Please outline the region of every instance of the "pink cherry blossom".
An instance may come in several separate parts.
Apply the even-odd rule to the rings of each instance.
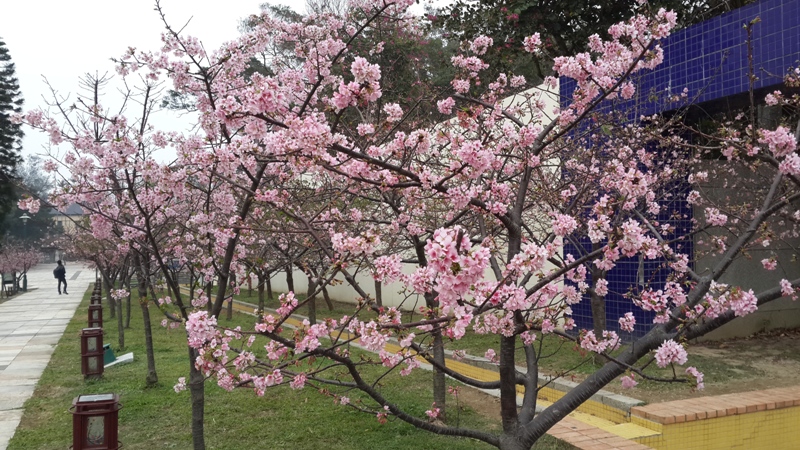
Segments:
[[[695,377],[695,385],[697,390],[704,390],[704,374],[698,371],[694,366],[691,366],[686,369],[686,373],[694,377]]]
[[[178,377],[178,382],[173,388],[176,393],[182,392],[182,391],[186,390],[186,378],[184,377]]]
[[[635,376],[632,372],[630,375],[623,376],[621,379],[621,383],[623,388],[626,389],[631,389],[635,387],[639,383],[635,380]]]
[[[659,367],[664,368],[669,364],[676,363],[682,366],[687,360],[687,353],[683,346],[670,339],[663,342],[656,351],[655,356],[656,362]]]
[[[134,253],[167,281],[156,298],[167,324],[185,325],[194,367],[225,390],[246,386],[262,397],[270,387],[288,384],[294,390],[311,384],[343,406],[350,403],[348,390],[362,388],[357,409],[371,410],[382,423],[392,415],[435,430],[446,405],[412,413],[352,381],[354,373],[319,371],[330,364],[405,376],[417,369],[439,338],[445,347],[473,332],[514,345],[535,345],[537,339],[573,339],[579,352],[609,353],[620,345],[621,337],[611,330],[580,330],[576,339],[564,334],[577,326],[571,309],[591,295],[609,296],[608,269],[640,260],[645,277],[613,285],[636,308],[653,313],[663,332],[693,334],[714,323],[755,312],[759,297],[750,287],[703,282],[706,271],[691,250],[734,261],[758,244],[768,246],[793,238],[796,215],[787,201],[796,189],[787,175],[800,175],[795,138],[787,127],[772,131],[739,125],[745,115],[708,134],[699,148],[657,115],[621,123],[595,109],[600,102],[639,96],[636,74],[656,67],[665,57],[659,44],[676,24],[675,14],[662,9],[609,27],[607,38],[591,35],[586,52],[556,58],[545,84],[552,92],[526,88],[526,77],[508,72],[487,77],[485,56],[495,43],[479,35],[452,58],[454,97],[443,98],[423,77],[395,103],[382,101],[392,67],[385,62],[391,42],[369,40],[378,35],[423,39],[418,24],[403,11],[412,1],[357,0],[347,18],[322,13],[290,23],[265,11],[242,36],[211,52],[197,38],[166,34],[159,52],[126,51],[117,69],[128,80],[168,81],[173,90],[192,99],[199,125],[191,135],[143,127],[146,117],[116,114],[103,105],[81,105],[57,118],[42,110],[19,117],[66,150],[45,168],[64,172],[64,182],[48,201],[62,208],[76,202],[86,209],[92,242],[108,242],[119,264]],[[332,317],[291,292],[280,295],[278,311],[260,311],[251,329],[228,329],[216,319],[241,289],[285,271],[303,273],[309,296],[324,297],[335,290],[354,304],[345,317]],[[689,356],[675,337],[654,350],[657,365],[684,364]],[[203,282],[187,297],[163,262],[186,267]],[[409,311],[376,300],[369,275],[384,284],[384,292],[399,293]],[[710,181],[749,191],[747,202],[708,191]],[[483,355],[510,373],[531,355],[499,359],[493,348]],[[548,107],[560,76],[574,80],[573,94]],[[614,367],[625,389],[636,385],[637,368]],[[436,124],[416,106],[436,103],[439,114],[456,116]],[[633,309],[618,319],[619,329],[631,333],[637,327]],[[270,74],[250,73],[251,60],[270,57]],[[537,33],[522,41],[526,52],[542,52],[542,38]],[[629,349],[639,359],[656,346],[635,341]],[[770,184],[747,180],[754,173],[760,181],[772,177],[776,197],[764,203]],[[697,154],[706,151],[726,157],[712,165]],[[780,293],[796,298],[796,287],[782,279]],[[691,366],[686,372],[701,389],[704,376]],[[793,107],[798,101],[776,95],[770,101]],[[175,154],[174,163],[153,156],[164,149]],[[694,216],[675,207],[685,201],[694,206]],[[777,268],[777,257],[761,261],[768,271]],[[688,102],[689,91],[663,100]],[[726,235],[704,233],[708,227],[725,227]],[[547,412],[561,417],[571,408],[556,407]],[[577,387],[588,394],[601,386],[584,384]],[[693,190],[675,189],[687,179]],[[32,199],[19,203],[33,211]]]
[[[723,226],[727,223],[728,217],[724,214],[720,213],[719,209],[713,208],[706,208],[705,212],[708,223],[715,226]]]
[[[448,115],[451,114],[453,109],[455,105],[455,102],[452,97],[448,97],[447,99],[438,101],[437,104],[437,108],[440,113]]]
[[[484,35],[480,35],[471,42],[470,46],[470,50],[478,55],[482,55],[486,53],[487,49],[493,45],[493,39]]]
[[[576,220],[572,217],[567,215],[562,214],[558,214],[553,217],[552,225],[554,233],[558,236],[565,236],[571,233],[576,229],[578,225]]]
[[[30,197],[26,197],[18,201],[18,207],[22,210],[28,211],[34,214],[38,213],[40,207],[40,203],[39,199],[34,198]]]
[[[764,268],[764,269],[769,270],[771,271],[776,269],[777,267],[777,261],[773,258],[767,258],[761,260],[761,263]]]
[[[425,413],[429,418],[429,419],[433,420],[437,419],[440,415],[441,411],[439,410],[441,409],[436,407],[436,403],[433,403],[432,407],[430,410],[426,410]]]
[[[534,33],[534,34],[525,38],[523,42],[524,47],[527,52],[531,53],[535,53],[540,51],[541,47],[541,39],[539,33]]]
[[[783,296],[792,298],[792,300],[797,300],[798,296],[797,295],[797,290],[792,283],[785,279],[782,279],[780,282],[781,292]]]
[[[619,319],[620,330],[621,329],[628,332],[633,332],[636,322],[636,320],[632,312],[627,312],[624,316]]]
[[[794,132],[780,125],[776,130],[760,130],[761,137],[759,141],[762,145],[766,145],[776,158],[784,157],[794,152],[798,146],[794,136]]]

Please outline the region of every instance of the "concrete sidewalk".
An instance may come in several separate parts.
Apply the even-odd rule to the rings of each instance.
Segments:
[[[69,295],[58,295],[57,282],[52,273],[55,264],[42,263],[28,272],[28,292],[22,293],[0,304],[0,450],[5,450],[20,421],[25,401],[32,396],[36,385],[67,325],[72,318],[86,290],[95,279],[95,271],[85,264],[77,262],[67,262],[66,269]]]

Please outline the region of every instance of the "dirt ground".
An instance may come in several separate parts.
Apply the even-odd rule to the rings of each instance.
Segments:
[[[622,389],[619,383],[613,383],[605,389],[652,403],[706,396],[710,396],[790,386],[800,384],[800,330],[781,330],[762,333],[748,337],[714,342],[692,343],[687,350],[690,356],[688,365],[695,364],[704,372],[705,390],[696,391],[684,384],[669,384],[650,382],[644,382],[632,389]]]
[[[726,394],[790,386],[800,384],[800,330],[779,331],[763,333],[749,337],[715,342],[694,343],[689,345],[690,362],[686,365],[697,364],[705,373],[705,389],[701,391],[694,390],[686,384],[668,384],[642,381],[635,389],[622,389],[620,382],[615,382],[604,389],[638,399],[648,403],[656,403],[674,400]],[[461,389],[459,401],[487,417],[499,418],[499,399],[476,390]],[[573,381],[580,381],[579,376]]]

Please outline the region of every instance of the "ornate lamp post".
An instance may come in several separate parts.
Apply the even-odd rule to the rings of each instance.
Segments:
[[[100,394],[98,395],[82,395],[74,399],[71,411],[73,415],[73,450],[115,450],[121,448],[121,444],[118,440],[118,412],[122,407],[117,394]]]
[[[100,304],[98,298],[97,303],[93,303],[89,305],[88,314],[88,328],[103,328],[103,316],[102,305]]]
[[[23,241],[26,241],[27,237],[27,221],[32,218],[25,213],[19,218],[23,221]],[[22,291],[25,292],[27,291],[27,270],[24,271],[22,277]]]
[[[101,377],[104,371],[104,360],[103,332],[102,328],[92,327],[94,328],[85,328],[80,331],[81,345],[81,371],[85,379],[86,378]]]

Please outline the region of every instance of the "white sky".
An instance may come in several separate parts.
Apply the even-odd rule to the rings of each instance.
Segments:
[[[110,58],[121,56],[129,46],[144,50],[157,50],[160,45],[160,35],[163,28],[159,15],[154,9],[155,0],[23,0],[4,2],[0,15],[0,36],[5,42],[15,66],[20,88],[25,101],[24,109],[29,110],[44,105],[43,97],[50,93],[41,76],[46,77],[52,86],[63,95],[78,92],[78,79],[86,73],[94,73],[116,75]],[[259,11],[259,5],[267,0],[229,0],[224,2],[204,0],[161,0],[161,5],[171,26],[178,30],[192,18],[185,30],[186,34],[198,36],[209,50],[237,37],[239,20]],[[42,147],[47,141],[43,134],[27,129],[23,144],[23,155],[42,153]],[[283,0],[278,2],[302,9],[305,0]],[[105,92],[112,97],[115,91],[110,84]],[[164,125],[168,128],[185,127],[186,125]]]
[[[79,89],[77,80],[87,73],[107,73],[117,78],[111,59],[121,56],[130,45],[141,50],[157,50],[160,46],[160,36],[164,26],[154,8],[155,0],[13,0],[4,2],[0,15],[0,36],[5,42],[15,65],[21,91],[25,101],[24,110],[45,107],[44,97],[49,97],[49,91],[43,80],[43,75],[61,95],[69,95],[71,99]],[[183,33],[199,37],[209,51],[238,36],[238,25],[241,19],[258,12],[260,4],[267,2],[287,5],[298,11],[304,11],[305,0],[229,0],[224,2],[205,0],[161,0],[161,5],[171,26],[176,30],[188,23]],[[40,154],[47,140],[44,134],[27,128],[23,144],[23,155]],[[163,112],[152,119],[156,128],[174,130],[189,128],[190,119],[175,119],[173,113]],[[104,91],[112,98],[116,92],[112,84]],[[420,4],[412,8],[417,13],[423,12]]]

